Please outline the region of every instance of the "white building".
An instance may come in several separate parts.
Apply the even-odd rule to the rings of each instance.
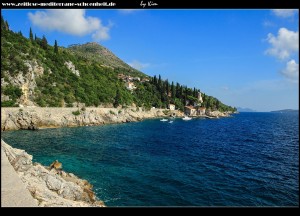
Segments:
[[[173,104],[169,104],[169,109],[171,110],[175,110],[175,105]]]

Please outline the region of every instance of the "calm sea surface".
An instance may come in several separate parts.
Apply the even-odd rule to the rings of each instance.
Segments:
[[[89,180],[93,185],[99,199],[103,200],[107,206],[299,206],[299,113],[240,113],[231,118],[213,119],[194,119],[190,121],[175,119],[173,123],[162,122],[157,119],[134,123],[88,127],[49,129],[34,131],[24,131],[2,132],[2,139],[14,147],[24,149],[33,156],[34,161],[47,165],[57,159],[63,163],[64,170],[72,172],[82,178]]]

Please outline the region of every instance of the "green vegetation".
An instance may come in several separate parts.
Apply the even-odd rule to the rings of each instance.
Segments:
[[[18,87],[11,85],[9,85],[4,87],[3,86],[2,90],[5,95],[9,95],[12,100],[16,100],[17,98],[21,97],[22,93],[21,89]]]
[[[110,114],[115,115],[116,113],[114,111],[110,110],[110,112],[109,110]]]
[[[76,116],[80,115],[80,111],[78,109],[77,111],[73,111],[72,114]]]
[[[169,110],[165,110],[162,112],[166,115],[169,115],[170,113],[170,111]]]
[[[67,48],[57,46],[59,41],[55,40],[54,46],[49,45],[46,36],[39,37],[33,33],[32,28],[28,29],[28,38],[26,38],[19,33],[12,32],[9,28],[8,24],[1,16],[1,77],[8,83],[1,91],[11,99],[2,103],[1,106],[16,106],[18,101],[22,94],[21,89],[10,82],[10,77],[16,77],[20,72],[25,76],[28,72],[28,65],[36,61],[38,65],[43,67],[44,71],[43,75],[35,77],[37,86],[34,90],[34,94],[33,101],[42,107],[58,107],[63,106],[72,107],[74,102],[84,103],[87,106],[109,105],[126,107],[130,106],[134,103],[137,107],[141,107],[145,110],[149,110],[153,107],[160,108],[167,108],[170,103],[175,104],[176,109],[184,110],[184,106],[197,104],[198,106],[204,106],[212,110],[229,111],[234,111],[235,108],[225,105],[215,98],[202,93],[203,103],[199,104],[198,97],[199,89],[192,88],[164,80],[159,76],[150,77],[131,67],[118,58],[107,49],[96,43],[89,43],[81,45],[72,45]],[[133,77],[148,78],[149,82],[134,81],[134,85],[138,88],[132,91],[126,89],[124,81],[118,79],[118,74],[129,75]],[[79,72],[79,76],[73,73],[66,65],[67,62],[71,62]]]
[[[9,100],[7,101],[1,102],[1,107],[17,107],[18,106],[15,101]]]

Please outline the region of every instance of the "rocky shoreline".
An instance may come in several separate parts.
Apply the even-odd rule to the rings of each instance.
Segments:
[[[1,151],[3,150],[9,161],[31,195],[37,202],[39,207],[105,207],[105,204],[97,199],[92,189],[92,185],[88,181],[80,179],[72,173],[68,173],[54,167],[45,167],[38,163],[32,163],[32,156],[22,150],[14,148],[9,145],[2,140],[1,141]],[[21,194],[17,196],[23,196]],[[17,199],[20,197],[14,197]]]
[[[144,119],[174,116],[172,117],[182,117],[184,116],[183,112],[176,110],[172,111],[164,109],[156,109],[144,110],[143,108],[133,107],[123,109],[113,108],[90,108],[92,107],[84,108],[54,108],[32,107],[22,107],[24,108],[12,107],[9,108],[1,107],[1,131],[13,130],[17,130],[21,129],[26,130],[34,130],[44,128],[76,127],[79,126],[91,126],[109,124],[133,122],[140,121]],[[229,117],[231,113],[216,111],[206,112],[205,115],[197,116],[190,116],[193,117],[217,118],[222,117]]]
[[[53,128],[66,127],[89,126],[117,123],[135,122],[144,119],[162,117],[166,117],[170,114],[163,109],[151,109],[148,111],[135,107],[123,109],[111,108],[57,108],[28,107],[20,108],[16,107],[12,108],[5,108],[1,107],[1,131],[12,130],[26,129],[32,130],[40,128]],[[178,111],[171,111],[177,116],[182,116],[183,114]]]

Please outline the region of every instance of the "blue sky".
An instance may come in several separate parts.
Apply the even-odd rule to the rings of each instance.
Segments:
[[[95,41],[106,47],[127,63],[151,76],[161,74],[162,78],[189,86],[198,88],[205,93],[216,97],[226,104],[238,107],[246,107],[261,111],[266,111],[289,108],[298,109],[299,103],[299,27],[299,10],[157,10],[60,10],[40,10],[2,10],[2,14],[9,23],[13,31],[20,31],[28,38],[30,26],[37,36],[45,35],[49,43],[53,45],[55,38],[60,46],[68,47],[68,45]]]

